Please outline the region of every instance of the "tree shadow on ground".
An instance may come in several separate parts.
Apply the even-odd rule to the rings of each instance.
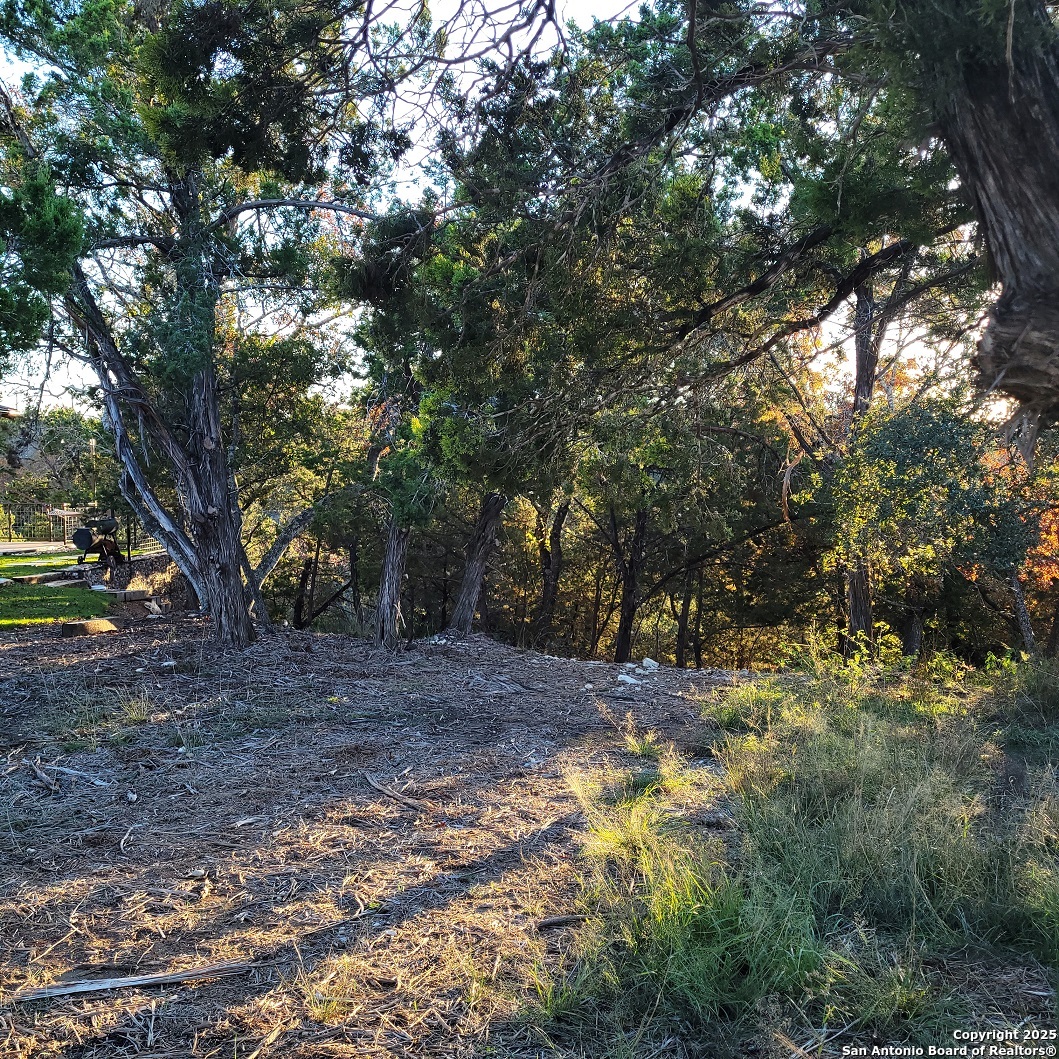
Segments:
[[[540,1054],[541,1044],[515,1017],[534,967],[555,953],[535,928],[539,919],[570,909],[578,806],[561,778],[564,770],[597,766],[620,749],[623,738],[595,701],[602,678],[622,670],[528,656],[482,641],[391,658],[355,641],[297,633],[259,646],[239,663],[202,647],[129,637],[111,646],[48,644],[34,656],[8,652],[5,688],[21,695],[37,681],[45,693],[18,700],[19,727],[32,731],[34,716],[62,712],[62,695],[79,688],[144,691],[154,711],[97,751],[61,756],[53,734],[30,749],[60,789],[47,791],[28,765],[9,770],[4,911],[9,992],[28,980],[113,973],[116,966],[148,971],[245,958],[255,966],[239,979],[21,1005],[9,1012],[9,1043],[82,1059],[133,1055],[319,1055],[330,1054],[469,1055],[505,1040],[508,1054]],[[686,726],[694,705],[670,695],[667,685],[631,704],[640,721],[666,728]],[[246,688],[262,692],[269,709],[240,696]],[[83,776],[46,770],[57,762]],[[382,796],[365,775],[390,790]]]

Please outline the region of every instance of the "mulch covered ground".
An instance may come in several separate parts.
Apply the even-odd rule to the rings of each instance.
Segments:
[[[347,637],[277,631],[240,655],[215,653],[194,621],[135,622],[117,635],[65,640],[40,629],[0,645],[0,785],[0,1055],[87,1057],[432,1056],[565,1054],[522,1016],[540,975],[557,960],[570,936],[582,820],[565,776],[627,762],[625,731],[654,729],[694,760],[706,734],[695,701],[730,675],[578,662],[514,651],[483,639],[425,642],[393,658]],[[30,989],[212,967],[228,963],[211,977],[18,1001]]]

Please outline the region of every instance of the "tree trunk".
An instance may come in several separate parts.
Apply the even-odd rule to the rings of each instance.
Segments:
[[[1009,17],[983,25],[981,46],[953,54],[940,45],[929,49],[938,64],[925,70],[936,97],[939,124],[964,188],[973,202],[1002,291],[978,347],[977,364],[984,384],[1017,397],[1032,418],[1054,419],[1059,413],[1059,39],[1042,0],[1011,0]],[[972,18],[961,8],[951,18]]]
[[[676,667],[680,669],[686,668],[687,660],[688,632],[690,608],[693,592],[693,572],[690,568],[686,573],[683,593],[677,621],[676,652]]]
[[[313,559],[306,559],[303,565],[292,610],[292,623],[294,628],[300,630],[306,627],[306,615],[311,609],[311,600],[307,609],[306,605],[313,565]]]
[[[401,608],[402,587],[410,535],[410,528],[400,526],[391,518],[381,572],[375,626],[375,643],[393,652],[399,647],[402,621]]]
[[[447,630],[462,637],[470,633],[490,554],[494,546],[507,498],[498,493],[490,493],[484,498],[478,521],[467,549],[467,558],[459,596]]]
[[[695,619],[692,638],[696,669],[701,670],[703,666],[702,619],[702,611],[704,592],[704,571],[700,567],[697,578],[697,587],[695,607]]]
[[[902,630],[902,652],[907,658],[918,659],[922,651],[924,631],[923,610],[918,607],[913,607],[908,610],[906,621]]]
[[[448,548],[445,546],[443,556],[442,583],[442,590],[440,610],[440,616],[439,629],[446,629],[448,622],[448,606],[450,597],[449,584],[449,570],[448,563],[449,555]]]
[[[350,583],[353,595],[352,602],[358,625],[363,626],[363,609],[360,591],[359,564],[359,535],[355,535],[349,548]]]
[[[217,639],[227,646],[244,647],[254,640],[254,628],[250,617],[248,595],[243,586],[243,569],[246,564],[245,550],[240,537],[241,516],[221,429],[217,379],[213,365],[214,314],[218,292],[208,285],[180,315],[193,333],[188,341],[202,365],[190,380],[188,406],[187,475],[195,487],[187,491],[186,507],[196,561],[201,573],[205,598],[201,600],[213,623]],[[194,252],[187,263],[187,277],[203,274],[207,268]],[[185,272],[178,264],[177,274]]]
[[[855,291],[854,331],[856,366],[850,435],[855,442],[860,423],[870,406],[875,384],[883,326],[876,335],[876,303],[871,285],[865,282]],[[869,567],[862,561],[846,570],[846,634],[843,644],[843,654],[847,657],[860,648],[874,649],[874,635],[871,580]]]
[[[542,577],[542,590],[533,629],[533,641],[538,644],[546,645],[551,637],[555,606],[557,598],[562,566],[562,531],[570,509],[570,500],[565,500],[559,506],[554,514],[547,542],[542,540],[539,545]]]
[[[638,605],[639,580],[645,555],[648,512],[642,508],[635,513],[633,538],[627,553],[619,548],[615,520],[612,508],[611,517],[614,540],[621,578],[621,592],[618,628],[615,643],[615,663],[629,662],[632,651],[634,626]]]
[[[591,615],[588,657],[595,658],[598,648],[600,637],[600,613],[602,606],[602,593],[604,573],[603,564],[604,552],[600,550],[595,566],[595,577]]]
[[[1038,655],[1038,650],[1031,620],[1018,574],[1014,572],[1009,579],[1014,599],[1014,609],[1020,633],[1027,655],[1034,656]]]
[[[906,586],[904,601],[906,616],[901,635],[902,643],[902,653],[909,658],[918,659],[923,650],[924,623],[927,595],[927,587],[921,576],[913,575]]]
[[[844,652],[847,656],[862,647],[872,648],[873,640],[873,611],[869,571],[867,565],[862,563],[846,571],[847,624]]]
[[[243,570],[249,568],[240,533],[241,519],[226,447],[222,439],[219,391],[214,359],[215,317],[219,294],[209,240],[201,213],[200,174],[190,171],[174,181],[168,192],[180,222],[181,252],[172,258],[174,287],[171,314],[160,321],[158,351],[174,376],[174,407],[182,409],[180,420],[168,422],[118,345],[81,266],[75,264],[63,307],[84,337],[87,358],[98,379],[109,426],[123,471],[120,486],[123,495],[184,573],[213,624],[215,639],[226,647],[243,648],[254,639],[249,592],[244,589]],[[150,447],[167,462],[180,508],[179,516],[167,510],[150,480],[140,454]],[[135,422],[139,435],[139,452],[129,433],[128,422]]]

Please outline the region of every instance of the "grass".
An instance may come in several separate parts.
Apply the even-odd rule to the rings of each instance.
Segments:
[[[356,998],[361,984],[358,978],[359,962],[348,956],[339,955],[324,962],[323,966],[311,975],[300,968],[293,982],[295,992],[301,996],[306,1012],[314,1021],[325,1024],[337,1024],[355,1012],[358,1006]]]
[[[76,549],[54,553],[42,553],[30,555],[0,555],[0,577],[13,577],[51,573],[69,566],[77,565],[82,553]],[[147,554],[149,549],[139,548],[132,551],[133,556]],[[94,562],[96,557],[92,555],[88,557],[88,562]]]
[[[0,629],[10,629],[51,622],[68,621],[99,617],[107,613],[108,605],[102,594],[81,588],[52,588],[45,585],[33,585],[16,583],[0,585]]]
[[[1059,966],[1059,780],[1052,751],[1059,735],[1059,672],[1048,666],[1007,667],[988,681],[961,673],[874,671],[861,667],[742,685],[704,704],[704,713],[719,730],[711,749],[723,768],[722,797],[740,825],[734,842],[686,824],[669,810],[672,794],[700,781],[693,771],[667,766],[680,782],[574,783],[586,815],[583,906],[588,922],[562,972],[539,988],[541,1017],[607,1026],[614,1041],[657,1027],[691,1026],[723,1054],[726,1041],[785,1027],[815,1047],[823,1034],[925,1045],[943,1043],[972,1016],[1003,1027],[1021,1022],[1019,991],[984,998],[975,992],[973,967],[1006,967],[1015,980],[1041,982]]]
[[[53,572],[67,566],[74,565],[80,557],[80,552],[76,550],[58,553],[44,553],[33,555],[8,555],[0,556],[0,577],[13,577]]]
[[[122,689],[108,690],[83,687],[79,690],[68,688],[61,694],[61,704],[42,725],[42,729],[60,745],[64,752],[94,751],[102,745],[123,746],[135,741],[139,734],[138,730],[147,725],[156,709],[146,690],[128,691]]]

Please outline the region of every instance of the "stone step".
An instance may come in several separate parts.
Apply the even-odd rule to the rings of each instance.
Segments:
[[[21,575],[10,578],[13,581],[25,584],[45,584],[60,581],[69,580],[72,572],[74,572],[71,567],[66,567],[61,569],[30,575]]]
[[[115,590],[107,589],[104,593],[108,598],[115,602],[125,603],[146,600],[150,595],[149,591],[144,589],[126,590]]]
[[[91,587],[89,582],[81,577],[75,579],[51,581],[45,583],[45,587],[56,588],[66,588],[75,587],[87,589]]]

